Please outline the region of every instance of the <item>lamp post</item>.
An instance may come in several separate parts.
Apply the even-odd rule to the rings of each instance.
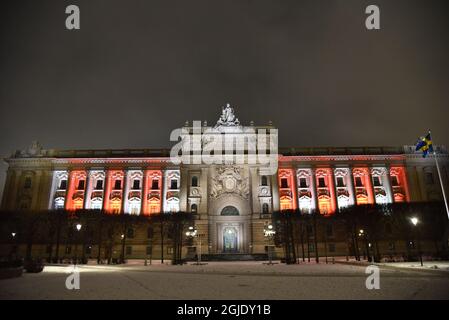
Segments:
[[[77,263],[78,256],[77,247],[78,243],[79,242],[75,241],[75,266]],[[79,234],[80,229],[81,231],[82,225],[79,223],[78,222],[75,226],[76,229]]]
[[[16,232],[11,232],[12,240],[12,244],[11,248],[10,259],[12,259],[12,258],[15,253],[16,238],[15,238],[16,236]]]
[[[196,228],[192,226],[190,226],[186,232],[186,236],[193,239],[193,238],[197,237],[198,239],[198,244],[199,246],[197,256],[197,263],[195,264],[200,265],[201,263],[201,237]]]
[[[416,229],[416,235],[418,247],[418,251],[420,259],[420,263],[422,267],[423,265],[422,254],[421,249],[419,233],[419,229],[417,227]],[[416,227],[418,226],[419,220],[417,217],[411,217],[410,220],[413,226]]]
[[[125,257],[125,235],[123,234],[121,234],[121,250],[120,259],[120,263],[124,263]]]
[[[364,239],[365,244],[366,258],[369,261],[371,259],[370,255],[370,251],[371,243],[368,243],[367,235],[363,229],[360,229],[359,232],[358,236]],[[372,261],[373,263],[374,261],[374,257]]]
[[[269,224],[265,224],[263,232],[264,232],[264,236],[268,241],[268,251],[269,263],[267,264],[271,265],[273,264],[272,259],[272,240],[276,232],[274,229],[272,224],[270,222]]]

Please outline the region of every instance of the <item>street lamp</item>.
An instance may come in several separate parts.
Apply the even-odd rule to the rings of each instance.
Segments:
[[[268,241],[268,249],[269,263],[267,264],[271,265],[273,264],[272,259],[272,246],[271,242],[276,232],[274,229],[272,224],[270,222],[269,224],[265,224],[263,232],[264,232],[264,236]]]
[[[78,243],[79,242],[75,241],[75,264],[77,264],[78,255],[77,248]],[[79,233],[80,229],[81,231],[82,225],[81,223],[77,223],[75,226],[76,229]]]
[[[420,241],[419,232],[418,228],[416,228],[417,239],[418,245],[418,250],[420,259],[420,263],[422,267],[423,265],[422,255]],[[419,220],[417,217],[411,217],[410,220],[414,227],[418,226]]]
[[[201,237],[196,228],[192,226],[189,226],[188,229],[185,234],[186,234],[186,236],[193,239],[193,238],[197,237],[198,239],[199,250],[197,255],[198,259],[196,264],[199,265],[201,264]]]

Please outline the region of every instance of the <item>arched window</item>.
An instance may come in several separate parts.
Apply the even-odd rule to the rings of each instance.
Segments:
[[[263,186],[267,186],[268,184],[268,180],[266,176],[262,176],[261,181],[261,185]]]
[[[196,213],[197,211],[197,204],[192,204],[191,207],[191,211],[192,213]]]
[[[264,203],[262,206],[262,212],[265,214],[269,213],[269,207],[267,203]]]
[[[198,178],[197,176],[193,176],[191,180],[191,186],[193,187],[197,187],[198,185]]]
[[[223,216],[235,216],[239,215],[239,212],[237,208],[233,206],[227,206],[222,209],[221,214]]]

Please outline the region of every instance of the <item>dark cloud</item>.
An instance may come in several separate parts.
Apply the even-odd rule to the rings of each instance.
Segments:
[[[169,132],[189,119],[216,121],[221,106],[228,102],[234,104],[241,122],[267,123],[270,119],[280,128],[280,145],[287,146],[400,145],[413,143],[416,137],[431,127],[438,143],[448,144],[447,112],[449,97],[448,26],[446,1],[375,1],[381,10],[381,31],[367,31],[364,26],[364,8],[372,2],[358,0],[322,1],[208,0],[112,1],[31,1],[9,0],[2,3],[0,26],[2,49],[0,53],[0,154],[7,155],[14,149],[23,148],[37,138],[46,148],[116,148],[169,146]],[[67,4],[78,4],[81,10],[81,31],[66,31],[64,25]]]

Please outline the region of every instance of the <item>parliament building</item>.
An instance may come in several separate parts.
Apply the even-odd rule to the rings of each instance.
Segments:
[[[263,234],[264,226],[271,220],[271,213],[290,209],[305,212],[318,212],[325,216],[330,216],[346,207],[367,204],[384,204],[402,202],[413,202],[442,201],[442,193],[434,157],[438,156],[443,184],[447,189],[449,182],[449,155],[443,146],[434,147],[437,152],[425,158],[415,150],[415,146],[385,147],[352,147],[278,148],[276,174],[266,174],[260,164],[235,164],[172,163],[169,149],[81,150],[63,150],[43,149],[36,141],[28,149],[16,152],[6,159],[8,169],[1,207],[2,211],[83,210],[102,210],[110,214],[137,215],[149,216],[160,213],[191,212],[195,218],[195,224],[203,238],[203,253],[208,255],[229,253],[253,254],[266,252],[266,240]],[[209,127],[206,122],[201,124],[202,130],[212,129],[217,132],[238,135],[244,134],[247,128],[273,130],[274,125],[256,126],[251,122],[248,126],[242,126],[234,114],[234,110],[228,106],[224,109],[216,125]],[[137,230],[128,240],[126,252],[128,258],[142,258],[148,252],[146,232]],[[329,247],[336,255],[344,245],[337,242]],[[187,132],[192,132],[193,126],[186,123],[183,128]],[[46,252],[43,246],[42,255]]]

